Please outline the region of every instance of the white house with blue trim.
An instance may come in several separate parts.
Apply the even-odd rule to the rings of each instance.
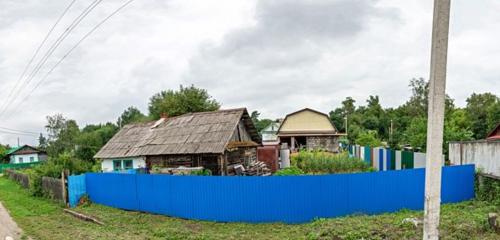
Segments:
[[[39,150],[38,148],[27,145],[22,145],[24,146],[20,146],[12,148],[8,150],[6,155],[7,155],[9,159],[9,163],[13,164],[32,163],[43,161],[47,159],[47,155],[45,151]]]
[[[146,168],[146,164],[145,157],[134,157],[130,158],[119,158],[103,159],[101,163],[101,167],[103,172],[124,171],[124,170],[139,169]]]

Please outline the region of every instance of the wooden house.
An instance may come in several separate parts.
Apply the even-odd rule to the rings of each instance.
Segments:
[[[240,163],[244,165],[256,160],[256,149],[261,143],[261,139],[246,109],[241,108],[208,112],[190,113],[175,117],[165,118],[151,122],[126,125],[93,157],[102,160],[102,171],[113,171],[140,168],[146,168],[151,169],[155,167],[169,168],[182,166],[189,167],[197,167],[201,166],[212,171],[213,175],[227,175],[229,166]]]
[[[278,131],[278,135],[280,143],[287,143],[290,149],[293,151],[300,149],[306,149],[310,150],[317,149],[325,150],[331,152],[339,152],[339,137],[345,135],[338,132],[336,128],[330,120],[329,116],[318,111],[307,108],[288,114],[283,121]]]
[[[35,147],[27,145],[22,145],[24,146],[20,146],[9,149],[6,154],[9,159],[9,163],[13,164],[28,163],[32,163],[46,160],[47,156],[46,152],[39,149]]]

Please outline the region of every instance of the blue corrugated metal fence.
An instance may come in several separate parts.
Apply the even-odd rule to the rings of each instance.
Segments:
[[[307,222],[317,218],[335,217],[358,213],[373,214],[397,211],[401,209],[422,209],[424,205],[424,187],[425,169],[413,169],[409,170],[366,173],[305,176],[241,177],[150,175],[144,174],[131,175],[127,174],[106,174],[92,173],[86,174],[86,191],[92,201],[96,203],[123,209],[141,211],[191,219],[225,222],[279,222],[296,223]],[[474,198],[474,165],[443,167],[442,203],[458,202]],[[69,178],[71,183],[75,178]]]
[[[76,175],[74,176],[69,176],[68,179],[68,191],[69,205],[72,207],[78,206],[77,205],[81,197],[85,194],[86,194],[86,176],[84,175]]]

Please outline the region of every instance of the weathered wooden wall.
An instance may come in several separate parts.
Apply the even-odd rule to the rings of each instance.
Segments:
[[[18,182],[19,183],[25,188],[28,188],[29,186],[29,178],[27,174],[20,173],[10,169],[6,169],[8,170],[5,170],[5,174],[11,179]]]
[[[42,177],[42,189],[45,194],[50,198],[55,200],[62,201],[64,200],[63,189],[62,184],[62,180],[60,179],[48,177]]]

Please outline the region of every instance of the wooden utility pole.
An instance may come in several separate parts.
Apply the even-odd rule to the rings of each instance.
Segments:
[[[424,217],[423,240],[431,239],[435,240],[439,239],[439,230],[441,185],[442,149],[444,125],[445,97],[447,58],[450,7],[450,0],[434,0],[434,7],[432,37],[430,78],[429,92],[427,134],[427,146],[425,180],[425,202]]]
[[[390,138],[389,143],[392,143],[393,127],[393,121],[391,118],[390,123],[390,133],[389,140]]]
[[[345,131],[347,137],[348,131],[348,118],[346,114],[345,119]]]

